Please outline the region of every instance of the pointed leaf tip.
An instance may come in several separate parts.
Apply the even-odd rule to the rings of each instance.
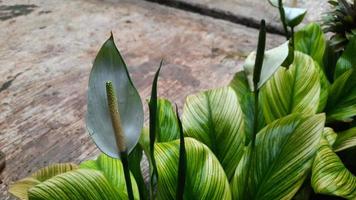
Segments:
[[[110,40],[114,41],[113,32],[111,30],[109,40]]]

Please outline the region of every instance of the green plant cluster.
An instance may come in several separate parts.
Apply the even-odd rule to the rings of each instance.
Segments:
[[[351,38],[356,35],[356,5],[355,7],[356,0],[350,1],[352,0],[329,0],[328,2],[331,7],[331,9],[324,17],[323,27],[326,32],[332,33],[332,36],[330,42],[333,47],[336,51],[342,51],[348,43]]]
[[[213,89],[188,96],[180,118],[178,111],[168,100],[157,97],[157,84],[162,61],[154,78],[149,106],[149,126],[143,128],[143,111],[141,99],[130,77],[124,61],[116,47],[113,37],[109,38],[101,48],[95,60],[89,79],[87,124],[87,128],[94,142],[103,153],[97,159],[85,161],[79,165],[68,163],[51,165],[17,182],[10,186],[10,193],[21,199],[40,200],[132,199],[169,200],[173,199],[260,200],[291,199],[299,200],[320,199],[356,199],[356,122],[356,37],[351,37],[343,52],[335,53],[319,25],[314,23],[308,25],[295,33],[293,28],[301,22],[305,12],[286,11],[280,1],[276,5],[282,15],[289,15],[281,18],[286,28],[287,42],[273,49],[265,50],[266,31],[264,21],[261,22],[257,51],[250,54],[245,61],[244,70],[236,73],[230,84],[224,87]],[[144,180],[140,165],[145,153],[149,163],[149,183]]]

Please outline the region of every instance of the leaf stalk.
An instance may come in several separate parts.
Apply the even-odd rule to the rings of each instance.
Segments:
[[[282,0],[278,0],[278,5],[280,16],[281,21],[282,23],[285,34],[286,39],[289,40],[289,32],[287,26],[285,17],[285,13]]]

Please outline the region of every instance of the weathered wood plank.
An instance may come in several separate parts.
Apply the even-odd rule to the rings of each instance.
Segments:
[[[156,2],[191,11],[214,17],[232,21],[236,23],[243,24],[248,26],[258,28],[261,19],[265,19],[267,24],[268,31],[272,32],[283,33],[282,24],[281,26],[278,10],[270,5],[267,0],[146,0],[149,1]],[[320,21],[322,14],[328,9],[327,1],[318,1],[296,0],[286,0],[285,5],[293,7],[307,8],[308,12],[303,23],[306,24],[312,21]]]
[[[20,0],[1,0],[1,6],[17,5],[24,8],[26,12],[0,19],[0,149],[7,155],[7,163],[3,176],[4,184],[0,184],[0,199],[8,199],[7,188],[10,183],[50,163],[73,161],[77,163],[97,155],[98,151],[86,132],[84,120],[86,108],[86,93],[88,77],[94,57],[101,45],[108,37],[111,29],[116,37],[116,41],[128,63],[130,71],[143,99],[149,96],[151,81],[161,58],[166,60],[159,83],[159,94],[175,102],[181,106],[186,96],[196,91],[226,84],[235,72],[240,69],[244,58],[256,45],[257,31],[246,27],[155,4],[135,0],[110,3],[99,1],[77,0],[58,1],[52,0],[31,0],[29,5]],[[268,35],[268,46],[275,46],[283,41],[282,36]]]

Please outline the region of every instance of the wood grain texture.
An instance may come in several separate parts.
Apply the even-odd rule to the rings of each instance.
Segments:
[[[111,30],[113,31],[117,44],[128,64],[129,70],[142,98],[146,100],[149,96],[152,78],[161,58],[166,59],[159,82],[159,95],[178,103],[181,107],[186,96],[199,90],[226,85],[236,71],[240,70],[245,56],[256,47],[257,30],[159,5],[137,0],[111,3],[101,1],[75,0],[30,0],[26,1],[18,0],[1,0],[1,6],[16,6],[25,7],[26,12],[0,19],[0,148],[6,155],[6,168],[2,175],[4,183],[0,185],[0,199],[10,199],[7,193],[8,185],[14,181],[24,177],[36,170],[51,163],[64,162],[78,162],[96,156],[99,152],[85,130],[86,95],[88,78],[93,60],[102,43],[108,38]],[[283,42],[283,37],[268,34],[268,47],[275,46]],[[146,116],[147,120],[147,105],[145,105]]]

